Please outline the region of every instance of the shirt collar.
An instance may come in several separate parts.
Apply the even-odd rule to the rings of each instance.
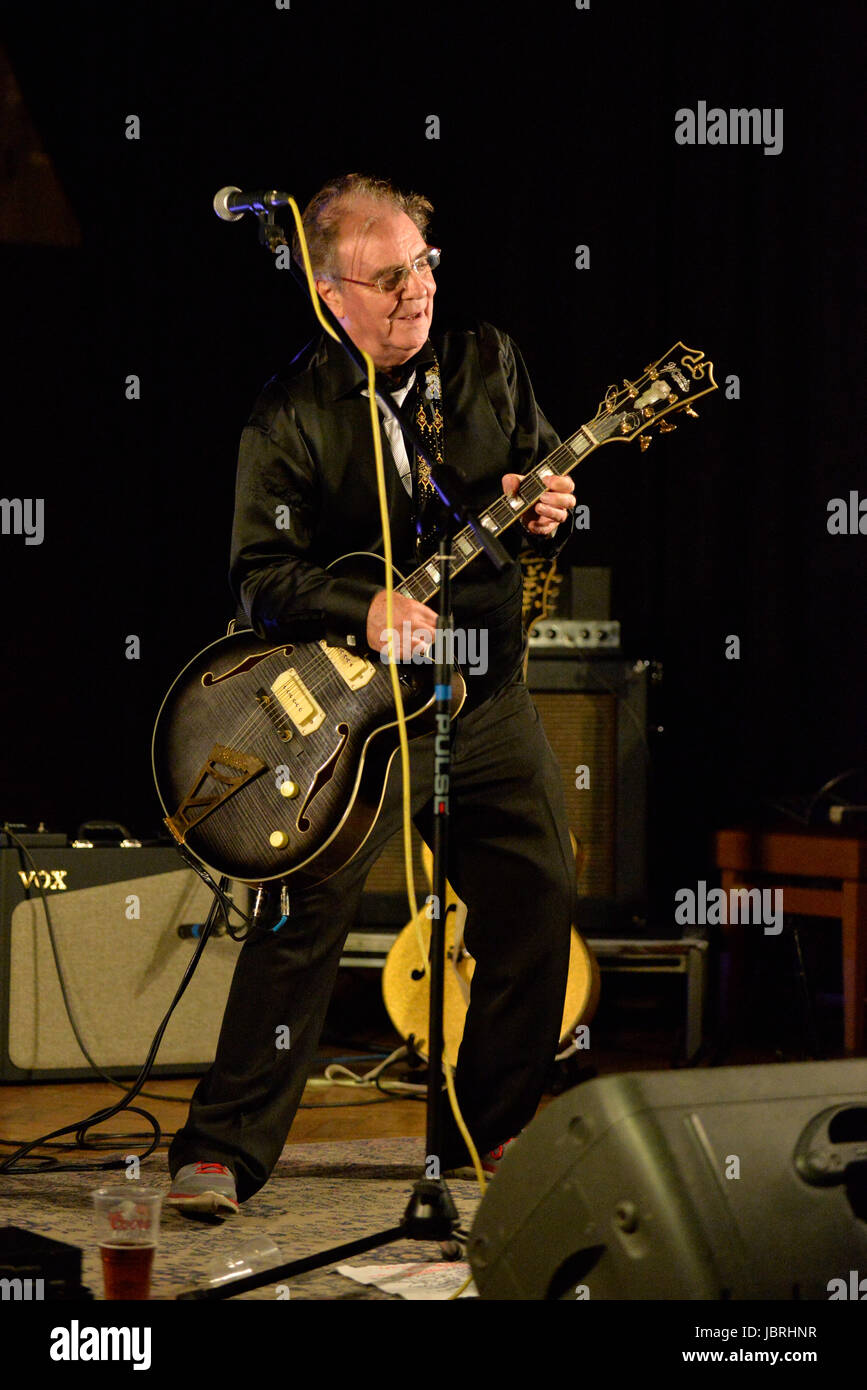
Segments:
[[[324,335],[323,349],[319,356],[326,374],[323,389],[323,398],[329,402],[360,393],[366,386],[366,375],[353,361],[346,352],[342,344],[333,340],[329,335]],[[434,363],[436,359],[432,344],[429,338],[419,351],[405,365],[407,381],[413,370],[422,369]],[[387,377],[377,373],[377,385],[393,391],[401,389],[400,385],[393,382]]]

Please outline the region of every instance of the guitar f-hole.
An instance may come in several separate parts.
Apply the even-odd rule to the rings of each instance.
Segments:
[[[298,830],[303,833],[310,829],[310,823],[305,814],[312,801],[326,783],[332,778],[338,760],[345,746],[349,733],[349,725],[342,723],[337,726],[337,732],[342,736],[339,743],[327,761],[319,768],[315,774],[308,793],[299,811],[296,825]]]

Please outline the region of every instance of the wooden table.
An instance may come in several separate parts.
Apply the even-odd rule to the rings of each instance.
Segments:
[[[715,862],[721,873],[721,888],[782,887],[785,914],[838,918],[842,924],[842,947],[845,1051],[860,1055],[864,1053],[865,1033],[865,993],[867,989],[867,835],[837,830],[831,827],[766,829],[741,827],[721,830],[715,835]],[[742,953],[743,931],[740,926],[725,927],[726,940],[735,957]],[[824,881],[806,885],[804,879]]]

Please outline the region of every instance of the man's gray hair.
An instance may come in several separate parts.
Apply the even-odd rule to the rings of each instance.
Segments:
[[[302,219],[314,275],[326,278],[337,278],[341,272],[336,255],[342,217],[355,202],[373,201],[404,212],[414,223],[425,240],[433,207],[429,200],[420,194],[402,192],[387,180],[374,178],[361,174],[354,173],[341,176],[325,185],[311,200],[302,214]],[[303,265],[297,231],[293,237],[293,255],[298,265]]]

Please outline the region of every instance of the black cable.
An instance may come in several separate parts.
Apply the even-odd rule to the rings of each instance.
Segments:
[[[857,766],[838,774],[824,783],[814,795],[808,806],[807,813],[807,824],[812,824],[815,811],[825,795],[841,782],[863,771],[863,767]],[[842,805],[852,804],[846,802],[844,798],[837,797],[837,804]]]
[[[253,917],[249,916],[241,911],[231,898],[215,880],[203,864],[194,858],[184,845],[176,845],[181,856],[191,869],[203,880],[220,902],[227,934],[235,941],[242,943],[251,935],[254,929]],[[240,935],[232,930],[228,914],[233,909],[245,922],[248,930]]]
[[[118,1145],[117,1141],[133,1141],[148,1137],[149,1131],[121,1132],[113,1132],[105,1138],[105,1142],[99,1142],[96,1138],[87,1144],[88,1149],[96,1151],[116,1149]],[[62,1151],[75,1151],[79,1146],[75,1143],[67,1143],[51,1142],[47,1141],[37,1146]],[[17,1148],[26,1145],[28,1140],[7,1138],[0,1140],[0,1147],[8,1147]],[[161,1130],[161,1135],[159,1147],[174,1137],[174,1132],[170,1132]]]
[[[149,1131],[119,1132],[112,1132],[102,1143],[95,1139],[88,1142],[87,1148],[92,1151],[113,1150],[121,1140],[132,1142],[147,1137]],[[381,1060],[387,1057],[387,1053],[361,1053],[356,1056],[344,1057],[328,1057],[323,1055],[316,1059],[329,1065],[335,1062]],[[344,1108],[352,1105],[383,1103],[374,1099],[369,1101],[343,1102],[302,1103],[298,1109],[313,1109]],[[383,1100],[394,1101],[405,1099],[417,1101],[424,1098],[419,1095],[388,1091],[382,1088],[380,1075],[374,1083],[382,1094]],[[76,1143],[64,1143],[54,1142],[47,1140],[36,1145],[40,1148],[56,1149],[63,1152],[74,1151],[80,1146]],[[0,1137],[0,1149],[9,1147],[16,1149],[27,1144],[26,1140]],[[176,1133],[162,1130],[157,1149],[167,1148]],[[183,1103],[189,1103],[189,1097],[165,1097]],[[143,1096],[149,1093],[141,1092]]]

